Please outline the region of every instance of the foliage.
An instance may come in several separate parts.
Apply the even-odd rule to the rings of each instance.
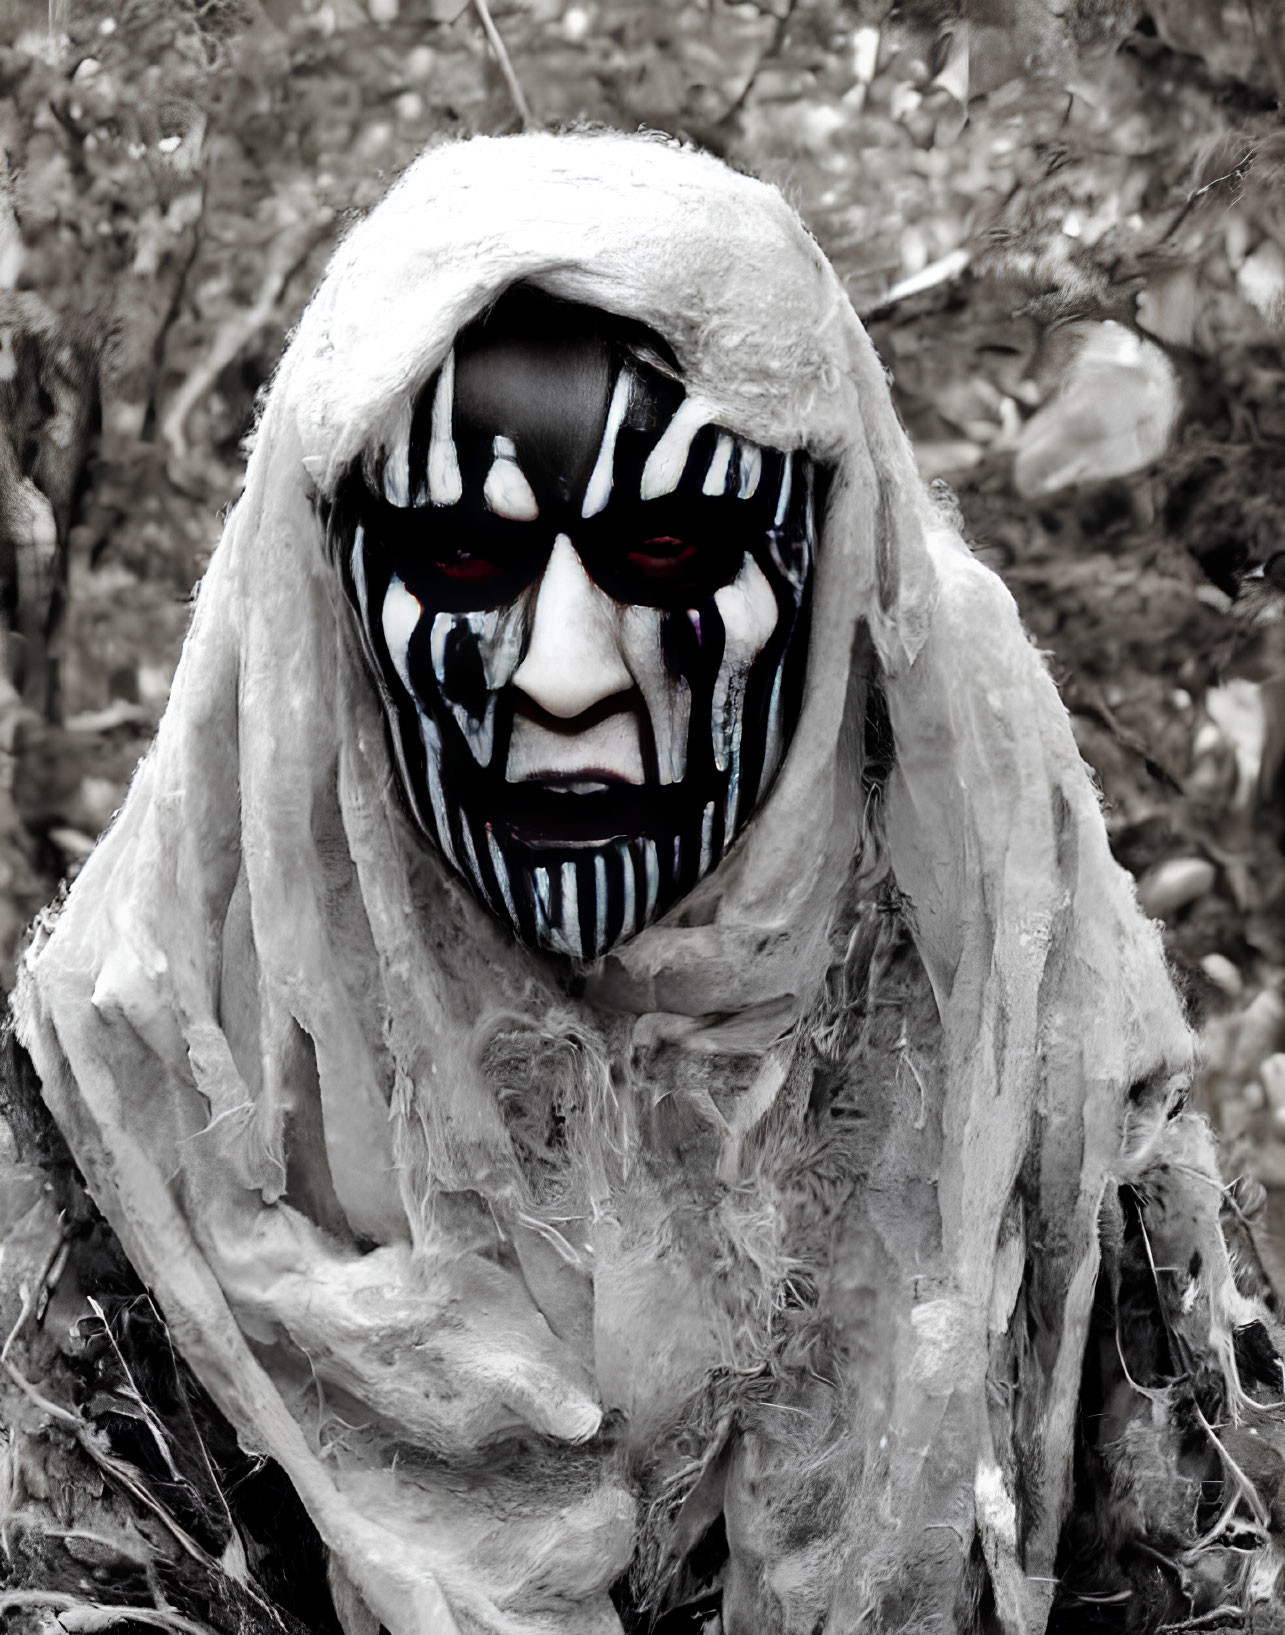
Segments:
[[[1281,552],[1285,244],[1284,17],[1266,0],[1079,0],[1057,11],[1038,0],[508,0],[490,9],[510,63],[497,59],[472,0],[0,0],[0,126],[9,165],[0,210],[0,557],[12,683],[0,705],[0,942],[5,947],[109,819],[161,709],[197,580],[237,487],[255,402],[339,232],[428,141],[519,124],[509,65],[534,121],[656,126],[693,139],[782,184],[833,259],[887,362],[926,475],[951,480],[976,547],[1005,576],[1063,688],[1085,755],[1100,776],[1117,856],[1137,875],[1205,1025],[1215,1112],[1266,1179],[1285,1185],[1285,1013],[1281,802],[1285,787],[1285,558]]]

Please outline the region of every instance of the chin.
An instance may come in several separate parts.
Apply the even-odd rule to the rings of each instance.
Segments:
[[[547,952],[591,962],[653,922],[715,866],[725,848],[726,803],[720,816],[714,799],[703,803],[684,785],[636,784],[595,774],[504,786],[497,801],[483,810],[458,811],[450,839],[458,841],[462,871],[483,901],[524,943]]]

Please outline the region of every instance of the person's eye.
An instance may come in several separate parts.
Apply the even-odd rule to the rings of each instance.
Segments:
[[[421,532],[419,547],[432,571],[450,584],[483,588],[513,579],[526,580],[534,577],[548,552],[547,540],[540,530],[528,523],[506,519],[486,511],[475,515],[436,515],[429,512]]]
[[[541,530],[531,524],[503,518],[488,511],[458,506],[447,508],[423,507],[397,514],[385,509],[372,521],[372,533],[382,547],[393,570],[425,605],[480,608],[496,606],[513,599],[537,576],[547,558],[550,543]]]
[[[461,546],[432,552],[435,567],[449,580],[464,583],[484,584],[499,578],[505,573],[505,566],[493,556],[482,551],[472,550]]]
[[[699,553],[697,546],[678,536],[665,534],[643,540],[626,553],[626,560],[631,571],[659,580],[673,579],[687,574],[695,564]]]

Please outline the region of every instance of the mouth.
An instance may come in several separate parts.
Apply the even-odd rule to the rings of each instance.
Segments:
[[[599,767],[586,767],[575,771],[559,772],[537,772],[517,780],[509,780],[508,787],[516,792],[515,798],[520,801],[525,798],[526,792],[546,790],[551,792],[578,795],[600,794],[618,789],[640,791],[643,786],[637,781],[624,776],[618,772]]]
[[[551,849],[601,846],[612,841],[671,834],[678,815],[677,786],[640,785],[595,768],[576,772],[506,784],[492,818],[498,836],[535,851]]]

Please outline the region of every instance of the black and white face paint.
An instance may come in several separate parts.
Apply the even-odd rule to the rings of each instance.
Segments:
[[[414,409],[403,446],[370,451],[343,483],[329,514],[328,532],[386,710],[404,794],[415,822],[523,943],[590,961],[656,919],[715,867],[770,786],[793,731],[800,703],[814,539],[814,470],[806,455],[761,447],[709,423],[683,389],[656,338],[598,312],[518,289],[462,335]]]

